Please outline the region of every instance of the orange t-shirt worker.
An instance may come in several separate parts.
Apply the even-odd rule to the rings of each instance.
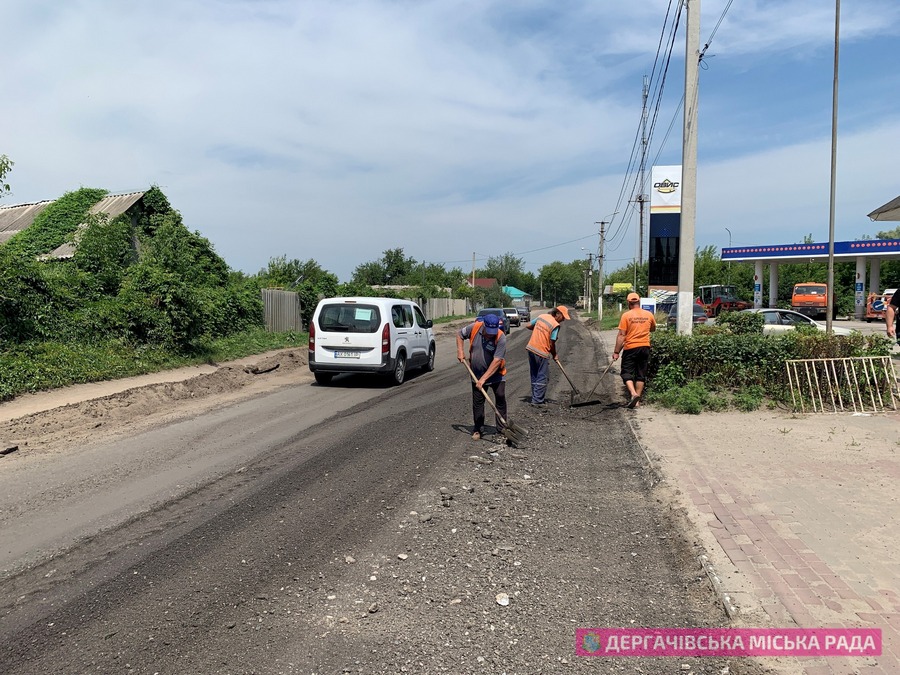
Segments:
[[[646,382],[650,358],[650,333],[657,329],[654,314],[640,307],[640,298],[635,292],[627,295],[629,309],[622,315],[613,355],[615,361],[622,353],[621,376],[630,396],[628,407],[634,408],[640,405],[640,401]]]

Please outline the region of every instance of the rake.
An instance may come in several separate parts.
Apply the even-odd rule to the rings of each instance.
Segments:
[[[614,362],[615,361],[610,361],[610,362],[601,374],[599,379],[585,399],[584,401],[572,404],[572,407],[574,407],[597,404],[602,401],[592,399],[593,395],[603,378],[610,370]]]
[[[494,402],[483,388],[482,393],[489,404],[494,411],[498,421],[502,426],[501,432],[510,442],[515,447],[524,442],[527,435],[528,431],[514,423],[508,421],[503,418]],[[470,375],[473,382],[477,385],[477,378],[468,363],[464,359],[463,363]]]
[[[555,360],[566,379],[570,385],[571,389],[570,401],[569,406],[574,407],[594,404],[600,402],[599,400],[593,401],[589,398],[594,394],[593,389],[588,397],[584,397],[577,388],[558,359]]]

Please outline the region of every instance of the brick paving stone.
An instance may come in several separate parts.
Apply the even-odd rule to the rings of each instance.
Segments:
[[[716,547],[717,568],[722,578],[735,583],[734,591],[749,594],[742,606],[763,611],[752,620],[778,627],[875,626],[883,629],[884,653],[880,658],[815,659],[805,664],[808,675],[863,675],[900,674],[900,555],[900,507],[894,487],[900,475],[900,453],[896,452],[900,414],[871,416],[859,420],[850,416],[789,416],[777,411],[731,422],[726,414],[716,420],[717,437],[684,439],[676,444],[669,443],[677,416],[653,409],[654,424],[669,415],[671,426],[658,436],[658,445],[663,469],[672,468],[671,475],[683,475],[684,500],[709,506],[698,521]],[[786,445],[784,428],[790,430],[790,452],[774,452],[770,449]],[[721,437],[729,438],[728,447],[721,447]]]

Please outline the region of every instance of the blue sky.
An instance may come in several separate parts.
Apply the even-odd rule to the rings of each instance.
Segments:
[[[610,219],[606,269],[618,268],[637,254],[637,218],[631,206],[618,204],[641,115],[642,78],[651,73],[669,2],[602,0],[211,0],[177,1],[31,0],[4,8],[5,65],[0,74],[4,100],[0,151],[15,162],[5,206],[51,198],[85,185],[123,193],[159,184],[192,229],[209,238],[231,267],[254,274],[274,256],[314,260],[346,281],[355,267],[399,246],[414,259],[470,269],[472,261],[511,252],[522,258],[531,272],[554,260],[570,261],[598,248],[597,220]],[[834,3],[829,0],[733,0],[706,54],[700,80],[696,244],[720,246],[737,246],[828,239]],[[900,194],[900,107],[896,104],[900,83],[900,4],[893,0],[855,0],[842,6],[836,239],[851,239],[889,227],[868,221],[865,214]],[[683,22],[676,41],[648,159],[649,164],[681,164],[681,99],[684,71]],[[727,0],[702,0],[701,41],[706,43],[727,4]]]

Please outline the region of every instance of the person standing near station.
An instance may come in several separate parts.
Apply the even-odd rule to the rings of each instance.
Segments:
[[[470,341],[469,358],[472,370],[478,382],[472,382],[472,407],[474,424],[472,438],[479,441],[482,437],[485,418],[485,387],[493,390],[497,411],[503,419],[507,419],[507,405],[505,393],[505,369],[506,334],[499,328],[500,318],[494,314],[487,314],[475,322],[460,329],[456,334],[457,356],[460,363],[465,362],[464,347],[465,339]],[[498,433],[503,433],[502,423],[497,418],[496,425]]]
[[[566,306],[560,305],[541,315],[531,321],[526,327],[533,333],[526,347],[528,353],[532,392],[531,405],[543,405],[546,401],[546,392],[549,381],[549,364],[551,359],[558,361],[556,346],[560,324],[571,317]]]
[[[892,295],[891,299],[886,308],[885,314],[886,332],[888,337],[896,340],[897,336],[896,331],[898,312],[900,312],[900,291]]]
[[[649,370],[650,354],[650,333],[657,329],[654,314],[640,307],[640,296],[633,292],[627,295],[628,310],[622,314],[612,358],[616,361],[622,354],[621,377],[631,397],[626,407],[633,408],[639,406]]]

